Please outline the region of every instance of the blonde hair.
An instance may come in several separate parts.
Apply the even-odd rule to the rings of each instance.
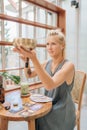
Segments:
[[[50,36],[56,36],[54,35],[58,36],[59,42],[61,44],[65,44],[65,37],[63,33],[62,33],[60,29],[55,29],[57,30],[50,30],[48,33],[47,37]]]
[[[47,35],[47,37],[52,36],[58,36],[58,42],[59,44],[63,44],[64,46],[63,51],[63,55],[65,58],[65,36],[61,30],[59,29],[55,29],[57,30],[50,30]]]

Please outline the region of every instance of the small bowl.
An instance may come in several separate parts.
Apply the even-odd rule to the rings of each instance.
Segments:
[[[23,48],[28,50],[33,49],[36,47],[36,40],[35,39],[23,38],[15,38],[13,41],[13,45],[17,47],[21,47],[19,46],[23,47]]]

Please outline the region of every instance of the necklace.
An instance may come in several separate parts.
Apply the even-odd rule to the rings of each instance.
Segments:
[[[51,67],[51,72],[54,73],[58,67],[64,60],[64,58],[61,59],[61,60],[54,63],[52,60]]]

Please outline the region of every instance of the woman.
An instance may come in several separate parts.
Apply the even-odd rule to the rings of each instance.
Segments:
[[[46,47],[51,59],[46,62],[42,65],[40,63],[38,59],[34,50],[30,51],[27,51],[22,48],[23,47],[18,48],[14,48],[14,52],[15,51],[23,55],[21,56],[25,58],[26,58],[26,56],[31,60],[36,70],[31,73],[32,74],[28,73],[28,68],[25,68],[25,73],[27,77],[31,77],[37,75],[38,75],[40,79],[44,85],[45,89],[45,95],[52,97],[52,101],[53,105],[52,109],[47,115],[36,120],[36,130],[74,130],[75,122],[75,107],[71,97],[71,91],[73,87],[74,77],[75,70],[74,67],[73,63],[65,59],[64,55],[65,45],[65,39],[64,35],[61,31],[57,30],[51,30],[48,35],[47,38],[47,42]]]

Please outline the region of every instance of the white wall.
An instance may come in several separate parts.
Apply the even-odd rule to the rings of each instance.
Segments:
[[[87,26],[87,19],[86,14],[87,8],[86,10],[87,6],[87,0],[82,1],[84,0],[79,1],[79,7],[78,9],[71,7],[71,0],[63,0],[62,5],[62,6],[66,11],[66,45],[67,43],[66,51],[66,55],[68,58],[69,59],[75,64],[76,68],[77,69],[82,70],[86,72],[87,72],[87,60],[86,55],[87,57],[87,50],[86,52],[87,46],[87,30],[86,32]]]
[[[79,22],[79,44],[78,48],[79,46],[78,50],[79,48],[79,54],[78,52],[79,56],[79,68],[81,68],[81,69],[86,71],[87,73],[87,13],[86,15],[87,9],[87,0],[79,0],[81,1],[80,4],[80,8],[79,15],[80,13]]]

